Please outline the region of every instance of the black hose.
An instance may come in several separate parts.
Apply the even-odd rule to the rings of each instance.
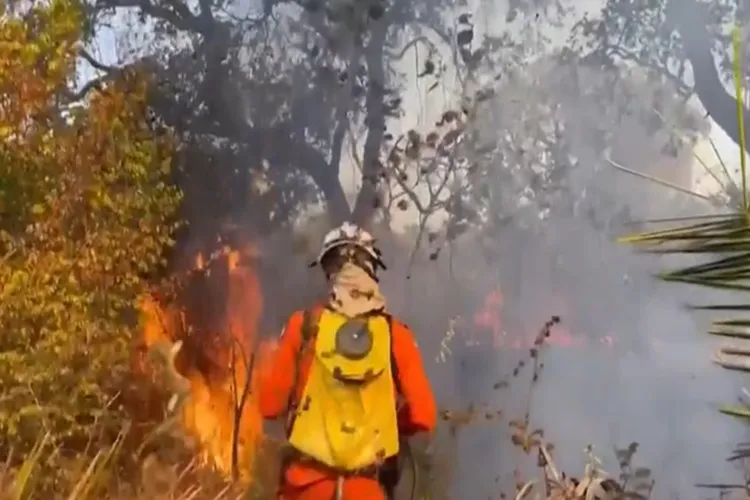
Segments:
[[[416,458],[408,442],[404,441],[402,448],[402,458],[411,466],[413,477],[413,479],[411,487],[409,500],[418,500],[418,496],[417,491],[419,483],[419,469]]]

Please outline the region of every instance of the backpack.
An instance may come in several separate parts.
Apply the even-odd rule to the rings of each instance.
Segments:
[[[349,472],[380,464],[399,454],[399,436],[397,418],[397,379],[392,348],[392,318],[384,313],[375,313],[360,318],[350,319],[329,309],[319,311],[304,311],[302,327],[302,344],[297,356],[297,377],[303,355],[312,348],[313,356],[306,384],[298,401],[294,401],[295,390],[290,401],[290,417],[287,428],[290,445],[303,455],[333,469]]]

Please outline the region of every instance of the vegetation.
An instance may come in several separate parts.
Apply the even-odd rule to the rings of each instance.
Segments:
[[[749,213],[746,164],[745,118],[742,105],[744,87],[741,64],[741,35],[738,27],[734,32],[734,70],[736,98],[736,113],[738,128],[743,133],[739,136],[741,185],[728,175],[724,181],[732,187],[728,195],[733,194],[734,212],[679,219],[649,221],[653,223],[670,224],[670,228],[636,234],[621,238],[623,242],[639,245],[648,251],[665,254],[690,254],[707,256],[706,262],[660,273],[658,277],[663,280],[734,291],[750,291],[747,282],[748,276],[746,268],[749,254],[746,244]],[[741,340],[749,338],[747,330],[750,320],[741,317],[715,320],[709,334]],[[728,358],[741,358],[750,354],[740,347],[728,347],[720,348],[716,361],[727,368],[745,370],[750,366],[736,360],[732,362]],[[692,306],[696,310],[737,312],[749,310],[747,305],[720,304]],[[734,415],[750,416],[750,412],[726,407],[721,410]]]
[[[317,207],[324,209],[328,223],[351,218],[393,230],[401,213],[415,221],[413,261],[421,255],[437,261],[443,248],[464,236],[478,239],[487,255],[521,255],[537,235],[555,232],[555,221],[583,215],[602,233],[632,217],[630,202],[622,201],[625,182],[612,183],[613,165],[625,172],[642,163],[644,174],[665,177],[652,167],[668,155],[685,171],[684,155],[705,132],[705,123],[684,102],[694,92],[719,125],[744,149],[744,101],[722,92],[726,67],[715,68],[705,53],[716,47],[725,52],[730,42],[717,30],[731,15],[748,16],[731,0],[711,9],[699,0],[607,1],[600,19],[576,18],[575,1],[509,2],[505,26],[483,33],[466,5],[446,0],[337,1],[265,0],[259,13],[246,13],[241,3],[228,0],[51,0],[43,2],[6,1],[0,14],[0,388],[0,489],[13,500],[62,491],[72,500],[107,495],[134,498],[234,498],[241,493],[192,462],[192,455],[179,438],[149,455],[125,397],[132,387],[129,362],[142,298],[185,260],[212,254],[243,230],[262,237],[285,230]],[[740,252],[729,259],[664,275],[667,279],[740,289],[747,261],[743,251],[748,203],[739,214],[639,240],[682,244],[679,251]],[[100,60],[93,48],[110,25],[122,50],[111,60]],[[514,440],[544,456],[547,473],[563,491],[572,485],[557,474],[543,441],[530,448],[528,435]],[[572,24],[574,39],[554,47],[539,26]],[[425,107],[442,110],[422,122],[413,117],[414,87]],[[719,322],[716,333],[738,337],[747,320]],[[267,255],[267,267],[286,270],[288,254]],[[262,289],[273,297],[284,280],[272,279]],[[689,65],[699,78],[689,87],[682,75]],[[518,434],[530,434],[527,414]],[[269,485],[257,479],[253,495]],[[497,238],[512,229],[519,238]],[[443,107],[439,91],[452,96]],[[686,184],[680,174],[670,184]],[[177,233],[184,221],[191,230]]]
[[[19,15],[5,13],[0,24],[0,274],[0,428],[0,453],[13,464],[13,458],[42,453],[41,446],[58,451],[54,456],[45,454],[46,475],[59,463],[97,443],[112,444],[123,426],[121,391],[127,376],[131,333],[137,325],[134,309],[138,296],[146,291],[147,279],[157,271],[171,242],[180,193],[168,183],[172,153],[172,138],[153,129],[146,104],[147,81],[135,73],[128,73],[90,93],[85,106],[69,106],[69,85],[75,80],[84,19],[79,4],[66,0],[55,0],[44,6],[35,6]]]
[[[749,257],[748,238],[750,231],[750,206],[748,202],[747,167],[746,112],[742,104],[745,100],[745,81],[742,65],[743,57],[741,32],[739,26],[733,30],[733,71],[736,100],[736,125],[740,156],[740,183],[728,173],[722,184],[726,185],[726,195],[733,203],[733,212],[716,214],[712,213],[703,216],[650,221],[668,228],[635,234],[622,238],[623,242],[634,244],[649,252],[664,254],[686,254],[704,257],[702,262],[663,272],[658,275],[661,280],[735,292],[745,292],[750,290],[748,268]],[[733,316],[714,321],[708,333],[729,340],[718,348],[713,360],[724,368],[747,373],[750,369],[750,349],[747,344],[750,334],[750,319],[742,316]],[[723,304],[691,305],[691,309],[735,314],[750,311],[750,305],[743,303]],[[744,394],[743,402],[738,405],[725,405],[720,408],[721,413],[745,419],[750,418],[750,405],[747,390],[743,390]],[[730,462],[750,457],[746,444],[741,444],[733,453]],[[731,486],[750,495],[747,485]]]

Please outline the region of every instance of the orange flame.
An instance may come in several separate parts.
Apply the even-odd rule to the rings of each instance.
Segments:
[[[252,248],[247,248],[242,252],[226,248],[209,259],[198,253],[194,262],[194,276],[174,302],[165,305],[153,297],[146,297],[141,304],[144,321],[140,342],[141,347],[132,367],[141,373],[147,370],[142,353],[160,343],[182,340],[183,345],[174,363],[174,368],[189,384],[189,396],[181,408],[179,416],[183,431],[197,443],[202,460],[227,475],[231,474],[236,425],[237,469],[245,479],[249,479],[256,451],[262,440],[262,419],[257,407],[257,370],[253,370],[253,355],[265,353],[263,346],[259,353],[253,352],[263,305],[263,298],[257,274],[251,266],[240,265],[241,258],[252,254]],[[215,298],[223,298],[218,305],[205,307]]]
[[[504,308],[504,298],[500,287],[488,292],[480,309],[474,314],[473,323],[479,331],[484,331],[492,334],[494,349],[509,348],[526,348],[532,346],[538,332],[533,331],[521,336],[507,331],[503,323],[502,312]],[[550,345],[565,347],[576,347],[586,345],[585,336],[573,334],[564,324],[565,315],[564,301],[560,301],[557,313],[563,317],[563,323],[554,326],[546,342]],[[613,346],[614,340],[610,335],[600,339],[600,344],[609,347]],[[472,334],[470,341],[474,343],[479,342]],[[563,307],[563,311],[558,310]]]

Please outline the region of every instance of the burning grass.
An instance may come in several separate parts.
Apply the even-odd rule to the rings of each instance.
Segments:
[[[263,303],[259,282],[252,266],[239,264],[244,256],[237,251],[225,248],[206,259],[200,253],[177,295],[169,302],[152,296],[144,298],[141,307],[143,318],[143,333],[140,343],[142,350],[157,355],[152,357],[157,363],[144,363],[142,357],[134,362],[134,367],[154,385],[164,385],[172,395],[167,409],[177,417],[180,428],[194,443],[200,454],[200,463],[212,466],[226,476],[242,479],[253,467],[253,460],[262,435],[262,422],[255,400],[258,370],[253,370],[256,359],[261,358],[255,350],[266,348],[257,344],[257,330]],[[210,297],[221,297],[220,305],[207,303]]]

